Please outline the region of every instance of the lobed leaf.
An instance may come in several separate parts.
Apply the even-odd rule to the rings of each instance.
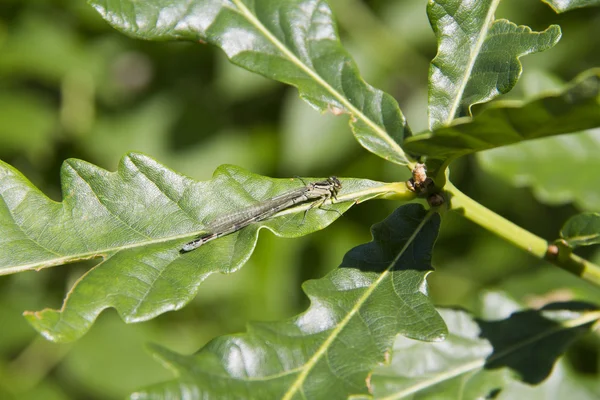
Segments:
[[[357,140],[368,150],[388,160],[401,165],[407,165],[409,161],[399,144],[410,132],[405,119],[393,97],[367,84],[360,76],[356,64],[340,43],[330,7],[323,0],[207,0],[190,2],[183,0],[157,0],[140,2],[132,0],[89,0],[90,4],[115,28],[133,37],[150,40],[168,40],[179,39],[212,43],[221,48],[233,63],[269,78],[297,87],[301,97],[318,110],[337,114],[349,114],[351,127]]]
[[[437,129],[432,133],[418,135],[407,139],[403,145],[407,151],[448,162],[460,156],[528,140],[575,132],[600,126],[600,69],[595,69],[584,73],[574,80],[564,91],[543,96],[528,102],[499,102],[487,108],[473,118],[467,117],[456,120],[449,126]]]
[[[574,9],[588,7],[600,6],[600,0],[541,0],[548,4],[555,12],[560,13],[566,12]]]
[[[528,26],[518,26],[504,19],[495,20],[494,14],[499,2],[492,0],[468,2],[452,0],[430,0],[427,9],[429,19],[438,41],[438,53],[431,63],[429,74],[429,126],[431,130],[450,125],[455,118],[471,116],[471,105],[486,102],[509,91],[514,87],[522,72],[522,67],[519,58],[525,55],[546,50],[554,46],[561,37],[560,27],[554,25],[542,32],[533,32]]]
[[[573,202],[583,210],[600,210],[600,186],[592,184],[597,178],[597,173],[600,169],[600,130],[571,134],[525,142],[480,153],[477,156],[482,168],[488,172],[493,174],[518,187],[530,186],[536,198],[540,201],[547,204],[561,204]]]
[[[248,259],[254,248],[259,230],[265,228],[282,237],[297,237],[325,228],[354,204],[401,188],[372,181],[357,179],[342,179],[343,187],[338,196],[339,202],[305,212],[310,205],[304,205],[283,211],[274,218],[250,226],[235,233],[209,243],[190,253],[180,255],[181,246],[196,235],[207,231],[207,225],[212,219],[302,185],[298,179],[272,179],[252,174],[238,167],[227,165],[219,167],[210,181],[198,182],[176,173],[146,156],[132,153],[122,159],[117,172],[109,172],[79,160],[66,160],[61,171],[63,200],[60,204],[47,198],[14,168],[0,161],[0,243],[3,250],[0,254],[0,275],[101,257],[103,261],[83,276],[69,292],[61,310],[45,310],[25,315],[35,328],[50,340],[69,341],[80,337],[91,325],[99,313],[106,308],[113,306],[126,322],[146,320],[167,311],[181,308],[196,295],[199,284],[209,275],[216,272],[228,273],[239,269]]]
[[[600,244],[600,213],[586,212],[570,218],[563,226],[560,233],[561,238],[565,240],[569,246],[573,248],[581,246],[587,246],[596,244]]]
[[[168,398],[211,398],[302,399],[306,398],[345,399],[351,393],[367,393],[366,376],[376,364],[382,362],[397,333],[420,340],[439,341],[446,335],[445,325],[426,296],[426,276],[431,270],[431,251],[438,232],[440,220],[439,216],[417,204],[409,204],[400,207],[385,220],[372,227],[373,241],[354,248],[346,254],[340,267],[323,278],[306,282],[302,287],[312,302],[307,311],[287,321],[249,324],[247,333],[216,338],[194,355],[182,356],[156,346],[153,353],[177,373],[177,379],[132,394],[131,399]]]
[[[473,399],[494,398],[514,382],[522,381],[531,385],[541,383],[549,376],[557,359],[574,340],[589,332],[600,317],[600,310],[595,306],[574,302],[550,304],[539,310],[518,311],[506,318],[493,320],[479,320],[463,311],[447,309],[439,310],[448,326],[449,334],[446,340],[440,343],[426,343],[400,337],[395,341],[390,364],[376,368],[370,378],[371,393],[378,399],[391,399],[416,398],[423,399],[458,398]],[[505,299],[496,297],[495,308],[501,308]]]

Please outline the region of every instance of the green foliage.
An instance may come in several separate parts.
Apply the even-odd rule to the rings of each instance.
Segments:
[[[582,210],[600,210],[600,197],[595,186],[589,183],[595,179],[594,174],[600,167],[600,159],[596,156],[600,150],[600,143],[596,138],[600,131],[593,130],[530,141],[524,141],[516,144],[477,153],[477,159],[482,169],[518,187],[531,187],[537,200],[543,203],[552,205],[574,203]],[[534,97],[546,92],[553,92],[565,90],[566,85],[557,78],[542,70],[537,70],[525,77],[525,96]]]
[[[435,399],[443,392],[446,398],[464,398],[469,399],[486,398],[495,393],[502,393],[511,384],[521,380],[531,383],[540,383],[551,373],[553,365],[562,350],[577,338],[589,332],[599,313],[593,306],[577,303],[553,303],[539,310],[527,310],[515,311],[509,316],[478,319],[463,311],[448,309],[438,310],[448,325],[450,334],[443,343],[426,343],[398,336],[395,341],[389,365],[376,367],[371,377],[370,383],[374,397],[384,399],[417,397],[421,399]],[[512,302],[496,293],[488,293],[484,301],[493,302],[493,308],[512,308]]]
[[[331,11],[327,4],[319,0],[294,0],[288,1],[268,0],[253,2],[234,0],[231,4],[215,2],[195,2],[191,7],[187,1],[160,0],[147,3],[140,3],[136,1],[88,1],[114,27],[133,37],[150,40],[165,40],[182,39],[211,43],[221,48],[232,62],[248,70],[297,87],[301,97],[318,110],[337,114],[349,114],[351,127],[356,138],[364,147],[387,160],[402,165],[408,164],[408,160],[399,145],[405,136],[410,135],[405,119],[392,96],[367,84],[360,76],[353,60],[340,44]]]
[[[555,25],[540,33],[532,32],[529,27],[516,25],[506,20],[495,20],[494,14],[496,5],[493,0],[487,0],[467,3],[453,0],[437,0],[428,2],[427,12],[432,26],[438,40],[438,53],[431,63],[429,74],[429,126],[432,130],[449,125],[454,119],[465,116],[470,116],[472,105],[488,101],[511,90],[521,75],[522,69],[519,57],[536,52],[547,50],[557,43],[561,35],[560,28]]]
[[[407,139],[403,146],[411,152],[448,161],[463,155],[529,140],[561,134],[575,132],[600,126],[600,72],[596,69],[584,73],[563,91],[544,96],[526,103],[514,102],[499,102],[485,109],[473,118],[468,117],[455,120],[451,125],[436,129],[433,133],[418,135]]]
[[[589,245],[600,244],[600,213],[593,213],[590,212],[577,215],[569,219],[562,228],[560,234],[561,238],[565,240],[570,247],[589,246]]]
[[[39,269],[85,259],[102,257],[104,261],[88,272],[71,290],[61,310],[47,310],[28,314],[27,318],[45,337],[57,341],[70,341],[82,336],[103,309],[113,306],[126,321],[141,321],[187,304],[197,292],[199,284],[212,272],[236,272],[246,261],[254,248],[260,228],[267,228],[279,236],[298,237],[326,227],[356,202],[379,196],[391,190],[381,183],[359,179],[342,180],[344,186],[338,197],[339,203],[329,205],[330,209],[314,208],[305,213],[307,205],[298,207],[281,217],[262,222],[182,256],[178,251],[192,236],[206,231],[206,222],[303,184],[298,180],[276,180],[260,177],[234,166],[224,166],[218,169],[211,181],[199,183],[177,174],[143,155],[131,154],[123,159],[117,172],[111,173],[79,160],[67,160],[62,170],[64,201],[58,204],[47,198],[10,166],[2,164],[0,184],[5,205],[2,209],[2,234],[4,251],[0,258],[0,272],[5,274],[32,269]]]
[[[0,158],[0,254],[0,285],[0,398],[117,398],[142,386],[131,398],[484,398],[597,398],[597,340],[585,335],[600,318],[598,307],[573,300],[599,301],[600,267],[564,247],[598,244],[598,185],[594,185],[598,146],[597,131],[548,138],[600,126],[600,72],[590,69],[567,87],[535,94],[534,100],[522,100],[521,70],[558,73],[560,82],[600,63],[590,43],[599,35],[594,19],[579,11],[561,16],[561,29],[545,4],[499,7],[500,1],[430,0],[426,13],[435,35],[431,35],[422,8],[412,2],[342,0],[122,1],[56,2],[45,0],[26,5],[10,0],[0,16]],[[305,184],[299,179],[270,179],[268,176],[372,176],[383,182],[346,177],[337,201],[316,207],[303,203],[182,255],[178,250],[193,237],[207,232],[214,218]],[[594,212],[581,214],[572,205],[549,209],[486,174],[486,170],[514,185],[530,184],[542,203],[570,202]],[[288,100],[281,117],[281,86],[273,80],[295,87],[287,96],[299,96],[322,114],[307,115]],[[491,287],[520,298],[526,312],[503,296],[486,295],[482,319],[477,319],[477,295]],[[418,194],[436,207],[367,201],[373,199],[409,201],[417,197],[404,182],[412,171]],[[141,351],[147,341],[157,342],[150,351],[177,375],[169,380]],[[596,1],[547,2],[560,11],[594,5]],[[201,176],[220,164],[233,162],[247,169],[223,164],[210,180],[196,181],[173,170]],[[567,218],[556,258],[543,237],[553,237]],[[429,121],[430,131],[414,137],[395,98],[421,131]],[[93,330],[76,343],[61,345],[36,337],[27,320],[50,341],[72,341]],[[437,39],[438,48],[429,70],[429,97],[425,92],[425,70]],[[419,155],[435,185],[413,170]],[[462,223],[466,218],[504,239],[506,243]],[[436,310],[433,304],[459,304],[469,311]],[[365,152],[345,133],[348,121],[357,141],[379,158]],[[136,39],[192,43],[150,43],[121,36],[105,23]],[[515,88],[510,99],[477,107]],[[477,152],[479,164],[453,160]],[[63,307],[18,315],[23,310],[57,306],[64,297]],[[562,268],[534,268],[547,260]],[[389,94],[366,83],[363,78],[389,89]],[[537,27],[518,26],[496,14]],[[55,172],[64,159],[59,187]],[[367,227],[377,220],[369,244]],[[589,258],[594,246],[577,251]],[[432,256],[439,269],[432,275]],[[132,327],[120,322],[146,322]]]
[[[569,11],[578,8],[591,7],[596,6],[600,6],[600,1],[596,0],[541,0],[549,5],[558,13]]]
[[[190,393],[199,398],[306,398],[345,399],[349,393],[367,393],[365,377],[371,369],[384,360],[384,353],[390,350],[393,338],[399,333],[422,341],[438,341],[443,339],[447,332],[443,321],[426,297],[425,277],[431,270],[430,259],[440,220],[438,215],[427,211],[420,205],[413,204],[400,207],[382,222],[372,227],[373,240],[349,251],[340,266],[325,277],[304,283],[303,289],[311,300],[311,305],[306,312],[287,321],[250,324],[246,334],[218,337],[193,356],[182,356],[159,347],[153,347],[154,354],[178,374],[178,379],[133,394],[131,398],[181,398]]]
[[[537,199],[547,204],[557,204],[574,203],[583,210],[600,210],[600,197],[596,186],[589,183],[595,180],[595,171],[600,170],[600,160],[597,156],[600,151],[600,142],[598,142],[598,131],[590,131],[568,135],[564,135],[541,140],[525,141],[515,145],[495,149],[491,151],[478,154],[478,159],[482,168],[518,187],[531,186]]]

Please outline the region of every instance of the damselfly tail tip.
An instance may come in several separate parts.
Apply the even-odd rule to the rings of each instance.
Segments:
[[[180,254],[184,254],[189,252],[197,248],[198,247],[194,242],[190,242],[190,243],[185,244],[179,251]]]

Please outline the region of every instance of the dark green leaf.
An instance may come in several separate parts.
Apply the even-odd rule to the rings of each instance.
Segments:
[[[551,7],[558,13],[564,12],[579,8],[599,6],[600,4],[600,0],[541,0],[546,3]]]
[[[400,337],[395,342],[390,365],[377,367],[370,379],[372,392],[376,398],[385,399],[419,398],[424,399],[474,399],[493,398],[516,379],[531,384],[539,384],[549,375],[555,362],[571,342],[589,331],[600,318],[600,312],[596,306],[572,302],[550,304],[541,309],[516,312],[504,319],[487,321],[474,318],[464,311],[450,310],[439,310],[449,328],[449,337],[443,343],[426,343]],[[494,295],[494,310],[502,308],[507,300]]]
[[[85,332],[103,309],[113,306],[128,323],[145,320],[169,310],[179,309],[194,297],[202,280],[214,272],[234,272],[245,263],[254,249],[259,230],[265,228],[282,237],[298,237],[324,228],[354,204],[402,188],[400,184],[386,185],[368,180],[342,179],[343,187],[335,204],[312,209],[304,216],[309,204],[283,211],[278,217],[252,225],[233,234],[211,242],[190,253],[181,255],[178,249],[192,237],[206,230],[206,224],[216,217],[303,185],[298,179],[272,179],[252,174],[238,167],[224,166],[217,169],[211,181],[197,182],[174,172],[143,155],[130,154],[121,161],[118,171],[112,173],[82,161],[72,159],[65,162],[61,172],[64,201],[60,203],[49,200],[16,170],[0,161],[0,237],[3,250],[0,254],[0,275],[102,257],[103,261],[81,278],[71,290],[61,310],[47,310],[27,315],[28,320],[49,339],[59,341],[74,340]]]
[[[440,216],[426,211],[421,205],[409,204],[399,208],[385,220],[372,228],[373,241],[350,250],[346,255],[340,267],[323,278],[306,282],[303,287],[312,304],[306,312],[286,321],[267,323],[253,323],[248,328],[248,333],[216,338],[193,356],[183,356],[155,346],[154,353],[179,375],[175,380],[149,388],[131,396],[136,399],[159,398],[216,398],[297,399],[301,398],[342,399],[353,393],[367,393],[366,376],[373,367],[384,360],[384,356],[398,333],[420,340],[439,341],[445,336],[445,325],[426,296],[426,276],[431,270],[430,262],[431,252],[439,228]]]
[[[554,46],[561,37],[560,27],[554,25],[542,32],[532,32],[528,26],[518,26],[504,19],[495,20],[494,14],[499,2],[491,0],[468,2],[452,0],[437,0],[429,2],[427,10],[430,21],[438,40],[438,53],[432,62],[429,73],[429,127],[433,129],[449,125],[456,118],[470,115],[470,109],[473,104],[486,102],[511,90],[521,75],[522,68],[519,58],[525,55],[546,50]]]
[[[115,28],[133,37],[151,40],[167,40],[180,39],[212,43],[221,48],[232,62],[242,67],[265,76],[297,87],[301,97],[318,110],[337,114],[349,114],[351,126],[357,139],[364,147],[387,160],[403,165],[407,164],[408,160],[399,145],[410,132],[395,100],[389,95],[368,85],[360,76],[355,63],[340,43],[331,11],[327,3],[320,0],[260,0],[252,1],[234,0],[230,2],[212,1],[157,0],[140,2],[131,0],[88,0],[91,5]]]
[[[487,108],[473,118],[468,117],[455,120],[451,126],[440,128],[431,133],[414,136],[405,141],[404,148],[411,152],[437,159],[450,160],[463,155],[528,140],[575,132],[600,126],[600,70],[596,69],[584,73],[562,92],[544,96],[526,103],[516,102],[499,102]]]
[[[577,215],[569,219],[563,226],[560,233],[561,238],[565,240],[570,247],[589,246],[589,245],[600,244],[600,213],[595,213],[590,212]]]

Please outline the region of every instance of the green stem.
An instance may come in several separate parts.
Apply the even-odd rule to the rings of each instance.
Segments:
[[[450,210],[461,214],[466,218],[540,259],[546,260],[569,272],[574,274],[600,287],[600,267],[572,253],[566,254],[562,253],[558,256],[549,255],[548,249],[549,243],[543,239],[522,228],[490,210],[459,191],[449,180],[444,188],[448,196]]]

